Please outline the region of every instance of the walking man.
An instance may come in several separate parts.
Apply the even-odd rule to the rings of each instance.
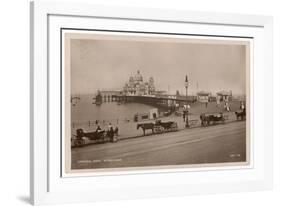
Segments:
[[[189,124],[188,115],[190,107],[189,103],[186,107],[186,122],[185,127],[188,128],[189,128]]]

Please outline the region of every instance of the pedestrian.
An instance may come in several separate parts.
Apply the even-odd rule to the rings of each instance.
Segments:
[[[117,137],[119,134],[118,135],[119,129],[116,125],[115,130],[114,132]]]
[[[183,121],[185,122],[186,111],[184,109],[183,112]]]
[[[189,128],[189,121],[188,116],[190,107],[189,103],[186,108],[186,121],[185,119],[186,122],[185,127],[188,128]]]
[[[243,110],[245,109],[244,103],[242,101],[240,104],[240,109]]]
[[[228,103],[229,102],[225,102],[225,108],[228,113],[230,111],[230,107]]]
[[[112,125],[109,130],[109,136],[111,140],[111,142],[114,142],[114,131]]]
[[[109,129],[113,128],[112,124],[110,123],[109,122],[108,129],[111,130]]]

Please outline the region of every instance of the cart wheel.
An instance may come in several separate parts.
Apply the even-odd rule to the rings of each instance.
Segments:
[[[78,140],[77,142],[77,146],[80,147],[83,145],[83,140]]]
[[[208,122],[207,121],[203,121],[203,125],[204,127],[208,126]]]
[[[155,126],[154,129],[155,133],[162,133],[162,127],[160,126]]]

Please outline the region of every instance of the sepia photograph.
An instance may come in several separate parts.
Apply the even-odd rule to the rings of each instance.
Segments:
[[[139,170],[169,168],[190,168],[216,166],[243,165],[249,164],[250,144],[249,118],[250,104],[249,74],[250,70],[250,40],[241,38],[208,37],[180,34],[153,34],[130,32],[98,31],[82,31],[68,30],[63,33],[62,57],[63,65],[62,109],[64,108],[62,123],[64,130],[62,138],[64,143],[64,160],[66,173],[89,171],[93,172]]]

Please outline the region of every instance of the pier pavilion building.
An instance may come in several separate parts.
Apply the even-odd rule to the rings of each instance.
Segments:
[[[138,69],[137,74],[134,75],[136,76],[130,76],[129,81],[125,83],[124,87],[123,88],[123,93],[126,95],[134,95],[138,96],[147,95],[154,95],[155,93],[155,88],[154,81],[153,77],[150,77],[148,81],[144,81],[144,80],[139,70]]]

